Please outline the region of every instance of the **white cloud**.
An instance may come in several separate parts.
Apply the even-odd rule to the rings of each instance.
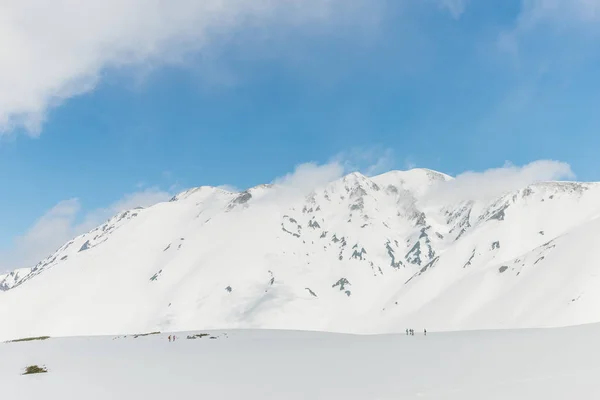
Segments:
[[[365,175],[371,177],[391,170],[395,162],[393,152],[391,149],[386,149],[383,153],[376,157],[374,160],[363,172]]]
[[[369,148],[354,149],[349,151],[342,152],[338,154],[333,158],[333,162],[337,163],[343,166],[345,173],[358,171],[367,176],[374,176],[391,170],[395,164],[395,159],[393,150],[389,148],[382,148],[378,146],[374,146]]]
[[[101,222],[119,212],[136,208],[137,207],[148,207],[167,200],[173,195],[168,192],[161,190],[156,187],[151,187],[141,191],[128,194],[110,206],[106,208],[95,211],[94,214],[101,216],[96,219],[101,219]],[[95,222],[94,225],[98,225]]]
[[[324,185],[343,176],[344,172],[344,167],[337,160],[330,163],[321,165],[311,162],[297,165],[292,173],[289,173],[282,177],[274,179],[273,183],[278,186],[297,192],[304,193],[309,192],[319,186]]]
[[[56,0],[50,3],[44,0],[0,0],[0,135],[23,127],[30,135],[38,135],[50,109],[71,98],[94,90],[106,72],[127,67],[136,67],[136,73],[132,75],[132,81],[165,64],[183,64],[189,55],[201,53],[204,58],[219,51],[214,50],[241,37],[245,41],[282,37],[280,29],[297,30],[319,34],[328,30],[337,35],[339,29],[373,27],[379,24],[389,0],[91,0]],[[457,19],[464,11],[468,0],[428,0],[446,9]],[[226,82],[233,80],[222,68],[212,68],[208,64],[201,69],[215,80]],[[253,46],[239,46],[240,50]]]
[[[393,151],[390,149],[382,149],[375,147],[366,150],[362,149],[356,149],[349,151],[339,153],[331,159],[328,163],[322,164],[311,162],[300,164],[295,167],[294,171],[283,176],[275,179],[272,183],[278,186],[278,195],[304,195],[317,188],[325,185],[340,178],[349,173],[358,171],[367,176],[373,176],[390,170],[394,163]]]
[[[600,0],[520,0],[520,7],[513,21],[499,31],[494,44],[485,48],[493,51],[491,55],[498,64],[508,67],[508,78],[493,106],[482,114],[480,130],[489,133],[504,130],[514,130],[534,121],[536,126],[542,125],[549,126],[554,119],[561,118],[560,113],[554,113],[548,110],[558,105],[557,100],[585,86],[587,72],[595,66],[600,28]]]
[[[424,202],[445,203],[469,200],[490,200],[500,196],[505,193],[524,188],[533,183],[571,178],[575,176],[568,163],[549,160],[539,160],[520,167],[507,163],[504,167],[491,169],[481,172],[468,171],[459,175],[453,180],[439,184],[431,189],[422,200]]]
[[[0,273],[4,270],[11,270],[22,267],[32,266],[49,255],[72,238],[88,231],[99,225],[119,212],[137,207],[146,207],[169,199],[173,195],[154,187],[138,192],[128,194],[108,207],[98,209],[82,214],[82,207],[80,201],[76,198],[62,201],[53,207],[37,220],[33,226],[23,235],[18,237],[14,241],[14,247],[1,253]]]
[[[2,267],[0,267],[0,271],[35,265],[39,261],[58,248],[73,236],[73,232],[77,231],[76,218],[82,208],[78,199],[70,199],[60,202],[48,211],[28,230],[26,234],[15,239],[14,247],[2,255]]]
[[[204,50],[218,42],[226,42],[241,29],[251,28],[253,37],[272,34],[270,27],[307,28],[335,21],[364,20],[375,7],[372,0],[159,0],[56,0],[50,3],[44,0],[1,0],[0,5],[0,133],[23,127],[33,134],[38,134],[49,109],[70,98],[93,90],[106,70],[131,66],[147,67],[170,63],[180,63],[189,54]]]
[[[562,36],[569,32],[586,33],[599,33],[598,22],[600,18],[600,0],[522,0],[520,10],[513,26],[501,32],[498,38],[499,48],[517,57],[527,56],[528,50],[520,48],[530,35],[537,35],[541,41],[552,41],[551,54],[558,58],[565,56],[559,51],[555,51],[561,47],[565,47],[567,51],[572,47],[581,49],[581,42],[573,46],[573,39],[567,39],[562,46],[558,44],[556,38],[551,37],[548,32],[558,33]],[[595,46],[595,39],[588,45]],[[536,54],[539,50],[534,48],[532,53]],[[583,37],[579,37],[578,42],[582,41]]]
[[[297,165],[292,172],[271,181],[276,187],[265,196],[260,199],[258,203],[267,205],[273,202],[289,202],[307,195],[312,191],[341,178],[345,175],[357,171],[367,176],[373,176],[388,171],[393,164],[393,153],[391,149],[381,150],[373,146],[371,149],[365,150],[356,149],[351,151],[342,152],[333,157],[329,162],[322,164],[310,162]]]
[[[409,170],[417,167],[417,163],[410,157],[407,157],[405,160],[405,168]]]
[[[263,192],[261,196],[253,199],[253,207],[262,207],[269,208],[277,204],[287,204],[301,199],[312,191],[329,183],[343,176],[345,172],[344,166],[337,161],[333,161],[325,164],[318,164],[314,162],[303,163],[296,166],[293,171],[283,176],[274,179],[271,183],[273,186],[270,190]]]
[[[526,28],[545,21],[567,21],[592,22],[600,17],[600,0],[522,0],[522,7],[518,22],[521,27]]]
[[[457,19],[460,18],[465,11],[467,4],[468,0],[438,0],[439,5],[449,11],[453,18]]]
[[[217,186],[218,189],[220,189],[231,192],[239,192],[240,190],[240,189],[232,185],[228,184],[225,184]]]

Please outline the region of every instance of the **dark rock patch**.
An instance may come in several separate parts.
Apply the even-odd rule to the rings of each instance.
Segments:
[[[346,285],[350,286],[351,285],[349,281],[345,278],[340,278],[336,283],[332,285],[332,288],[339,287],[339,288],[340,291],[344,291],[346,289]]]
[[[90,248],[90,243],[88,239],[81,247],[79,251],[80,252],[87,250]]]

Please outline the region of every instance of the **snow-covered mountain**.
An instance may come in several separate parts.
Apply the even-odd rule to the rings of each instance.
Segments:
[[[37,335],[89,335],[149,331],[237,328],[262,328],[320,330],[365,333],[404,331],[408,327],[438,330],[559,326],[600,321],[600,246],[600,183],[553,182],[534,184],[489,200],[452,200],[437,196],[437,188],[452,184],[451,177],[431,170],[417,169],[392,172],[369,178],[355,172],[306,194],[285,186],[263,185],[238,193],[211,187],[199,187],[179,194],[168,202],[123,212],[92,231],[70,241],[36,266],[0,276],[0,339]]]

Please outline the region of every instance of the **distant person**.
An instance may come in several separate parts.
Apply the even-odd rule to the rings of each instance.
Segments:
[[[169,342],[171,342],[171,335],[169,335],[168,338]]]
[[[424,334],[426,337],[427,333],[427,331],[425,328],[424,330]]]
[[[406,335],[409,335],[409,329],[406,329]]]

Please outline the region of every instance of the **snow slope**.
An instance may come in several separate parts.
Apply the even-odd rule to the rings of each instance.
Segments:
[[[237,194],[209,186],[191,189],[150,208],[125,211],[90,232],[71,240],[35,267],[0,276],[0,339],[45,335],[58,336],[112,334],[146,331],[240,328],[296,329],[363,333],[402,332],[408,326],[442,330],[560,326],[600,321],[599,254],[597,239],[600,234],[600,184],[568,182],[538,183],[494,198],[458,200],[434,196],[437,188],[452,184],[452,177],[430,170],[418,169],[407,171],[392,171],[370,179],[356,172],[307,193],[286,186],[262,185]]]
[[[409,399],[454,400],[534,399],[555,400],[600,398],[600,384],[597,380],[600,325],[535,330],[471,331],[409,336],[401,335],[360,336],[328,333],[277,331],[235,331],[214,333],[217,339],[202,338],[190,340],[183,333],[175,343],[168,343],[167,334],[139,337],[83,337],[51,339],[39,342],[0,343],[0,394],[7,399],[33,400],[176,399],[200,398],[229,400],[248,399],[324,400]],[[21,376],[25,367],[34,364],[47,367],[49,373]]]

